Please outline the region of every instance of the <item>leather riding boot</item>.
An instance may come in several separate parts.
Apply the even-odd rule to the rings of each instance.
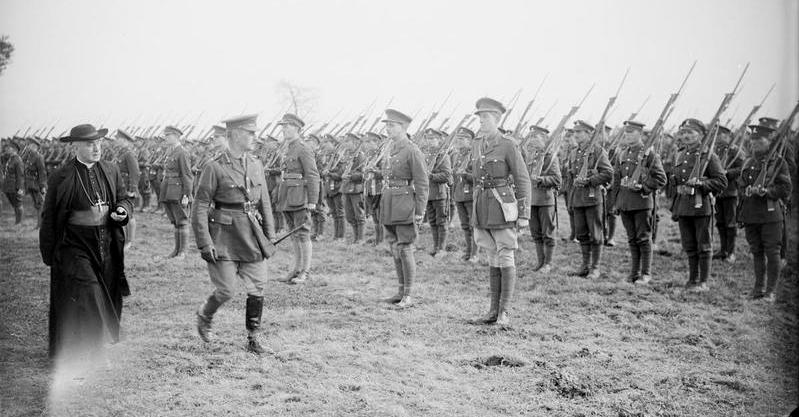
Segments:
[[[766,259],[767,263],[766,272],[767,280],[765,292],[765,296],[770,296],[775,290],[780,275],[782,263],[781,262],[779,250],[775,250],[766,253]]]
[[[430,256],[434,257],[438,254],[440,238],[439,232],[439,228],[436,226],[431,226],[430,229],[432,237],[433,244],[432,245],[432,249],[428,252]]]
[[[489,267],[489,276],[490,302],[489,311],[483,316],[475,321],[480,324],[491,324],[497,321],[499,305],[501,282],[501,275],[502,277],[501,269],[497,267]]]
[[[266,351],[260,344],[258,338],[258,334],[260,331],[263,306],[263,297],[261,296],[248,295],[246,300],[245,319],[245,326],[248,332],[248,336],[247,351],[258,354],[262,354]]]
[[[385,302],[395,304],[401,301],[404,293],[404,288],[403,267],[401,258],[396,255],[393,259],[396,273],[398,281],[398,289],[397,294],[384,300]]]
[[[688,258],[689,264],[689,277],[688,281],[686,285],[688,287],[692,287],[698,284],[699,266],[699,258],[697,254],[689,254]]]
[[[197,331],[202,340],[207,343],[212,339],[212,323],[213,315],[221,305],[217,298],[212,294],[198,310],[196,313],[197,319]]]
[[[510,267],[504,267],[500,268],[501,274],[500,292],[496,324],[499,325],[510,325],[509,315],[515,288],[516,278],[516,269],[515,265]]]
[[[753,266],[755,279],[753,288],[751,292],[750,297],[753,299],[761,298],[764,293],[764,289],[766,269],[766,257],[764,253],[760,253],[756,254],[753,254]]]
[[[700,285],[706,283],[708,278],[710,274],[711,256],[709,253],[703,253],[699,255],[699,281]]]
[[[641,268],[641,276],[637,283],[643,284],[647,284],[651,279],[652,244],[650,240],[644,243],[639,245]]]
[[[416,268],[412,244],[399,248],[400,255],[400,259],[402,263],[403,279],[403,298],[397,305],[401,307],[406,307],[411,305],[411,294]]]
[[[178,228],[175,228],[173,231],[174,244],[174,248],[172,252],[166,257],[168,258],[174,258],[179,253],[180,249],[180,233]]]

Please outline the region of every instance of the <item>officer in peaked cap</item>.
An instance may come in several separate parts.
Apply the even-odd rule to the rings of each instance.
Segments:
[[[159,201],[163,204],[166,214],[174,228],[174,249],[166,258],[183,259],[188,245],[189,235],[188,216],[193,196],[192,192],[194,175],[191,169],[190,159],[188,153],[181,143],[182,131],[174,126],[166,126],[163,130],[164,140],[168,148],[159,194]]]
[[[501,133],[498,128],[501,117],[506,110],[500,102],[487,97],[477,100],[475,114],[479,117],[480,123],[479,137],[472,145],[472,170],[475,180],[473,223],[476,244],[487,252],[489,267],[489,280],[491,295],[489,312],[485,317],[476,321],[480,323],[504,325],[509,324],[509,315],[517,276],[514,252],[518,247],[517,228],[527,227],[530,215],[531,185],[529,173],[520,151],[512,138]],[[516,189],[511,188],[511,175]]]
[[[197,312],[197,329],[202,341],[210,342],[212,318],[217,309],[236,294],[237,281],[243,280],[247,294],[245,312],[245,325],[248,335],[246,348],[249,352],[260,354],[266,352],[259,340],[267,273],[264,260],[270,255],[268,248],[275,236],[271,206],[262,163],[251,154],[257,128],[257,115],[248,115],[225,120],[228,141],[228,145],[222,154],[207,164],[202,171],[191,218],[197,246],[207,264],[209,275],[215,289]]]
[[[413,302],[411,293],[416,270],[416,264],[414,258],[414,243],[417,237],[417,227],[423,220],[427,200],[429,184],[424,156],[416,144],[411,142],[407,130],[412,119],[403,113],[393,109],[386,109],[383,120],[390,143],[387,156],[382,162],[384,189],[381,197],[380,210],[381,222],[386,230],[386,239],[390,245],[399,284],[397,294],[386,301],[397,305],[402,308],[410,306]]]
[[[320,179],[313,150],[305,142],[300,133],[305,124],[299,117],[290,113],[286,113],[277,124],[282,128],[283,139],[285,143],[285,154],[282,160],[282,181],[279,185],[277,196],[277,210],[282,212],[290,230],[301,227],[292,237],[294,257],[294,267],[286,277],[277,280],[294,284],[304,283],[309,278],[312,253],[312,243],[310,239],[311,221],[310,213],[315,210],[319,195]]]

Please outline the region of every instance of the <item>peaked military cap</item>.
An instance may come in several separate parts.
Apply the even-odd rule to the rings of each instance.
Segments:
[[[644,123],[632,120],[628,120],[622,123],[626,127],[635,128],[642,131],[645,125]]]
[[[213,125],[212,127],[213,131],[212,135],[225,135],[226,131],[225,127],[218,125]]]
[[[437,130],[433,128],[428,128],[425,130],[425,134],[431,135],[445,136],[445,134],[441,131]]]
[[[164,128],[163,133],[165,136],[171,133],[178,134],[176,135],[181,136],[184,134],[181,130],[174,126],[170,125],[169,125]]]
[[[689,118],[684,120],[680,126],[680,130],[686,129],[693,130],[703,135],[707,134],[707,129],[704,123],[697,119],[693,118]]]
[[[474,131],[466,127],[460,127],[458,133],[461,134],[469,136],[470,140],[471,139],[475,138],[476,135]]]
[[[290,113],[286,113],[277,124],[280,125],[287,125],[285,124],[293,125],[301,129],[306,125],[299,117],[295,115]]]
[[[92,124],[82,124],[72,128],[68,136],[59,138],[61,142],[72,142],[91,141],[104,138],[108,132],[108,129],[104,128],[98,130]]]
[[[537,125],[531,125],[529,130],[533,133],[539,134],[543,134],[547,135],[551,133],[549,130],[543,127],[541,127]]]
[[[133,142],[134,140],[128,133],[121,129],[118,129],[116,133],[116,137],[119,139],[123,139],[129,141],[129,142]]]
[[[502,103],[496,100],[486,97],[478,99],[475,105],[476,109],[474,113],[477,114],[484,112],[493,112],[498,114],[502,114],[506,112],[506,109]]]
[[[239,129],[254,133],[258,130],[257,127],[257,114],[252,114],[248,115],[233,117],[222,121],[226,126],[227,130]]]
[[[573,130],[576,131],[585,131],[591,133],[595,132],[595,127],[592,125],[582,120],[578,120],[574,122],[574,126]]]
[[[754,130],[769,130],[773,132],[777,130],[779,125],[779,120],[769,117],[762,117],[758,119],[758,125],[750,125],[749,127]]]
[[[381,140],[382,139],[382,135],[381,137],[380,134],[373,132],[370,131],[365,133],[364,136],[365,139]]]
[[[393,109],[385,109],[385,116],[382,122],[390,122],[402,124],[407,125],[412,122],[412,118],[403,113]]]
[[[719,133],[721,133],[729,135],[731,134],[731,130],[727,127],[719,124],[717,128]]]

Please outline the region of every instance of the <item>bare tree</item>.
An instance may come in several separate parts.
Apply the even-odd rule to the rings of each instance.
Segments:
[[[318,94],[316,90],[308,87],[303,87],[286,80],[282,80],[277,83],[275,88],[280,106],[297,115],[302,118],[306,117],[313,111],[317,104],[318,100]]]
[[[8,39],[8,35],[0,36],[0,74],[1,76],[10,61],[12,53],[14,52],[14,47]]]

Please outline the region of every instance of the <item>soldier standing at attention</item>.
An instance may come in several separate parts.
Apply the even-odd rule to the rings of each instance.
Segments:
[[[15,225],[21,224],[23,216],[23,203],[22,199],[24,195],[25,181],[25,169],[24,164],[19,155],[19,145],[12,140],[6,140],[3,145],[3,153],[5,157],[3,165],[3,191],[14,210],[15,216]]]
[[[474,242],[474,231],[471,220],[473,213],[473,188],[474,180],[471,174],[471,169],[473,164],[470,159],[471,153],[462,156],[463,160],[459,162],[458,169],[463,169],[457,172],[453,171],[454,178],[453,191],[453,199],[455,203],[461,228],[464,233],[464,238],[465,242],[464,253],[461,259],[470,262],[476,262],[477,258],[477,248]],[[458,132],[459,138],[465,139],[467,148],[471,148],[472,142],[476,136],[472,130],[462,126]]]
[[[629,120],[625,122],[621,139],[621,147],[614,167],[612,192],[610,197],[612,210],[619,213],[628,238],[628,242],[631,258],[631,270],[627,278],[627,282],[645,284],[651,280],[652,235],[654,202],[657,190],[665,186],[667,179],[659,155],[651,149],[645,149],[642,139],[644,123]]]
[[[371,216],[374,224],[375,234],[373,245],[377,247],[384,241],[384,228],[380,221],[381,220],[380,209],[380,201],[382,197],[383,187],[383,178],[382,173],[379,168],[382,164],[382,161],[374,161],[376,169],[372,169],[368,172],[364,172],[364,192],[366,196],[365,200],[367,211]],[[376,133],[371,132],[367,132],[364,137],[372,142],[373,148],[376,150],[380,148],[383,137]]]
[[[38,139],[34,138],[29,138],[29,142],[27,150],[24,157],[25,167],[25,182],[27,193],[31,196],[36,212],[37,221],[36,228],[38,229],[41,224],[41,212],[44,197],[47,187],[47,172],[43,157],[39,151],[41,145]]]
[[[360,148],[361,139],[357,134],[349,132],[345,136],[349,142],[351,150],[358,151],[349,157],[351,159],[347,163],[349,168],[348,172],[342,172],[340,190],[343,196],[343,203],[345,217],[346,221],[350,224],[353,230],[353,244],[359,243],[363,237],[363,226],[365,222],[365,212],[363,194],[363,174],[362,170],[364,162],[364,155]],[[344,232],[342,228],[342,238]]]
[[[745,161],[738,183],[741,189],[741,203],[738,221],[743,224],[747,241],[753,257],[755,281],[750,297],[752,299],[766,298],[772,304],[776,298],[774,293],[781,269],[780,251],[782,246],[784,211],[783,201],[791,195],[792,186],[788,167],[782,156],[770,162],[768,156],[771,143],[771,136],[775,130],[770,124],[764,124],[761,117],[761,124],[751,126],[750,146],[753,155]],[[765,168],[770,175],[765,177],[766,184],[759,186],[755,183]]]
[[[242,280],[247,293],[245,313],[245,325],[248,335],[246,350],[258,354],[266,352],[259,342],[259,337],[267,273],[262,243],[264,239],[274,240],[274,222],[262,163],[250,154],[257,130],[255,115],[234,118],[225,121],[229,146],[220,156],[206,165],[202,172],[191,217],[196,242],[202,257],[207,263],[209,275],[215,289],[197,312],[197,329],[201,339],[207,343],[212,339],[211,328],[213,315],[221,305],[233,297],[236,291],[236,282]]]
[[[613,172],[606,151],[599,146],[591,146],[591,137],[596,129],[585,121],[579,120],[575,122],[573,135],[577,144],[571,154],[569,164],[569,173],[571,188],[568,195],[569,205],[572,209],[574,214],[574,231],[581,248],[582,264],[579,270],[575,271],[570,275],[597,279],[600,275],[599,266],[604,235],[603,231],[604,203],[602,188],[612,180]],[[587,162],[588,169],[586,178],[579,177],[582,166]]]
[[[325,195],[327,205],[334,222],[333,240],[343,239],[345,234],[344,225],[344,207],[343,196],[341,192],[342,175],[344,162],[340,161],[332,166],[327,166],[327,172],[322,173],[324,177]],[[332,142],[337,142],[333,136],[329,136]],[[331,155],[331,158],[335,158],[335,155]]]
[[[119,148],[119,154],[117,158],[117,165],[122,177],[127,197],[136,202],[140,172],[138,162],[132,151],[131,146],[133,139],[128,133],[120,129],[116,135]],[[129,250],[135,238],[136,232],[136,220],[132,212],[128,215],[129,220],[125,228],[126,237],[125,242],[125,249]]]
[[[311,241],[324,240],[324,227],[326,219],[324,195],[324,188],[321,184],[321,177],[318,196],[315,202],[316,206],[314,210],[310,210],[312,223]],[[324,161],[321,160],[322,154],[321,138],[317,135],[312,133],[308,135],[308,142],[314,155],[314,158],[318,171]]]
[[[715,153],[710,154],[706,170],[697,178],[692,178],[691,174],[696,164],[700,163],[702,139],[707,133],[705,125],[697,119],[689,118],[682,123],[678,131],[678,148],[670,179],[676,185],[676,191],[672,205],[672,218],[679,223],[682,246],[688,256],[689,266],[689,279],[685,286],[687,290],[708,291],[707,282],[710,272],[712,242],[710,231],[710,220],[712,212],[712,193],[719,193],[727,187],[725,174]]]
[[[449,215],[450,185],[453,181],[452,172],[452,166],[449,154],[440,154],[436,153],[441,142],[444,138],[442,133],[433,130],[431,137],[431,152],[434,159],[430,165],[429,183],[430,187],[426,209],[428,219],[431,229],[433,240],[433,248],[429,254],[434,257],[445,250],[447,231],[447,227],[449,220]]]
[[[386,301],[403,308],[412,305],[411,291],[415,276],[414,243],[417,237],[417,227],[423,221],[429,186],[424,156],[416,144],[411,142],[406,130],[413,119],[398,111],[388,108],[383,119],[390,142],[388,156],[383,162],[383,170],[384,188],[380,205],[381,222],[386,230],[386,237],[391,249],[399,284],[398,293]]]
[[[562,181],[559,159],[558,154],[545,153],[545,139],[549,133],[547,129],[534,125],[530,127],[532,136],[528,142],[528,147],[532,152],[527,157],[527,163],[531,168],[540,169],[540,175],[531,174],[531,204],[530,231],[535,245],[538,265],[533,270],[545,275],[550,272],[553,253],[556,244],[555,235],[557,193]]]
[[[175,228],[174,235],[175,248],[166,258],[184,259],[188,244],[189,235],[188,218],[189,205],[193,198],[192,194],[193,176],[188,154],[180,142],[180,137],[184,133],[174,126],[166,126],[163,133],[168,150],[168,155],[164,165],[164,172],[159,194],[159,200],[163,205],[168,218]]]
[[[739,153],[739,149],[731,144],[732,140],[731,130],[723,126],[719,126],[715,149],[723,168],[726,172],[727,186],[716,198],[715,209],[716,226],[720,241],[720,249],[711,257],[730,263],[735,263],[735,241],[737,234],[736,214],[738,203],[737,180],[740,175],[743,162],[743,154]]]
[[[489,265],[490,307],[488,314],[478,323],[505,325],[509,324],[509,313],[516,281],[516,269],[514,252],[518,247],[517,228],[528,226],[531,197],[531,185],[529,173],[520,151],[514,140],[509,136],[504,136],[498,129],[499,120],[506,109],[500,102],[489,98],[481,98],[476,103],[476,110],[480,123],[478,138],[472,145],[472,171],[475,179],[473,220],[475,239],[476,244],[487,252]],[[510,176],[512,176],[515,189],[511,187]]]
[[[277,210],[283,213],[289,231],[301,226],[303,227],[292,235],[294,255],[294,269],[285,277],[277,281],[297,284],[305,282],[309,277],[312,252],[312,243],[310,239],[311,220],[309,212],[316,209],[319,193],[320,180],[313,152],[300,136],[300,132],[305,124],[300,118],[287,112],[277,124],[281,126],[286,148],[282,169],[282,180],[279,184]]]

